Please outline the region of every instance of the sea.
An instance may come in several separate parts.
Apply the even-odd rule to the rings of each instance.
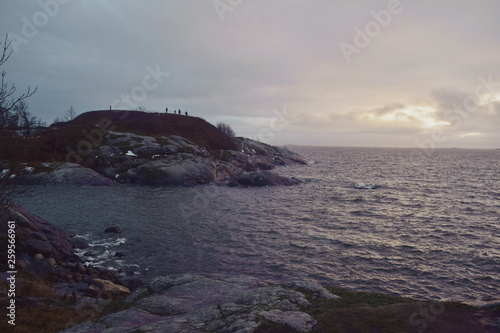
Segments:
[[[273,283],[302,279],[355,290],[377,292],[428,300],[471,300],[500,295],[500,150],[436,149],[430,152],[403,148],[317,147],[289,146],[288,148],[310,159],[312,164],[278,167],[274,172],[303,180],[299,186],[250,188],[230,187],[211,184],[192,187],[120,185],[108,187],[63,185],[25,186],[15,201],[27,209],[66,231],[73,232],[90,243],[90,248],[78,252],[87,263],[115,269],[149,279],[160,275],[190,273],[254,276]],[[119,235],[103,232],[109,226],[117,226],[123,230]],[[361,183],[375,188],[355,188]],[[126,257],[115,257],[118,251]]]

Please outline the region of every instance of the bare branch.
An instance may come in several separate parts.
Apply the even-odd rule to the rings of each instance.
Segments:
[[[0,212],[10,204],[10,199],[14,193],[19,190],[14,183],[16,178],[19,178],[24,168],[23,161],[25,160],[26,150],[21,148],[20,141],[13,137],[20,124],[24,124],[26,133],[29,134],[31,129],[35,124],[38,119],[27,111],[28,106],[24,101],[30,97],[38,90],[36,86],[33,90],[29,85],[26,92],[15,98],[16,86],[13,84],[9,85],[6,81],[6,71],[0,71],[0,130],[2,133],[6,126],[13,129],[5,132],[13,136],[9,138],[1,138],[5,140],[0,147],[0,188]],[[0,66],[4,64],[10,57],[13,51],[10,49],[12,42],[6,33],[4,42],[0,42]]]
[[[77,114],[73,106],[69,106],[71,107],[65,112],[64,119],[67,121],[71,121],[76,118]]]
[[[4,128],[7,124],[7,120],[11,114],[16,105],[33,95],[37,90],[36,86],[33,90],[29,85],[26,91],[16,98],[13,97],[16,91],[16,87],[14,84],[10,85],[6,82],[6,72],[1,70],[0,75],[0,129]],[[4,42],[0,42],[0,66],[4,64],[10,57],[12,53],[12,50],[9,50],[12,42],[9,38],[7,33]]]
[[[8,60],[13,51],[13,50],[8,51],[12,42],[12,40],[9,40],[8,35],[6,33],[5,40],[2,44],[0,41],[1,56],[0,57],[0,66]]]

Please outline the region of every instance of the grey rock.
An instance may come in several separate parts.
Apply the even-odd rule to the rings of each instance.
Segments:
[[[318,283],[313,281],[296,280],[285,284],[286,287],[304,291],[312,294],[317,297],[327,299],[336,299],[340,298],[340,297],[331,293]]]
[[[145,284],[145,280],[137,277],[124,277],[119,279],[119,283],[124,286],[128,288],[130,291],[134,291],[138,289]]]
[[[128,169],[125,180],[130,181],[133,179],[139,183],[151,185],[192,185],[212,182],[215,178],[215,174],[216,164],[211,160],[192,155],[183,155],[178,158],[171,156],[151,161],[147,161],[136,168]]]
[[[82,310],[89,309],[94,310],[100,306],[107,304],[110,301],[97,298],[92,298],[83,296],[78,299],[73,305],[69,306],[70,309]]]
[[[121,329],[114,329],[112,328],[108,329],[107,325],[99,322],[89,321],[88,322],[70,327],[60,332],[69,333],[73,333],[104,332],[108,333],[113,332],[125,332],[125,329],[119,328]],[[68,323],[67,327],[70,326],[74,325],[74,323]]]
[[[113,233],[118,234],[122,232],[122,231],[119,227],[115,226],[112,226],[107,228],[103,231],[106,233]]]
[[[276,323],[285,324],[289,326],[299,332],[309,332],[317,322],[309,315],[303,312],[293,311],[286,311],[286,312],[276,309],[272,309],[274,310],[260,312],[260,316],[261,315],[268,320]]]
[[[47,278],[52,274],[54,270],[52,264],[48,259],[44,258],[35,261],[27,266],[26,265],[26,270],[34,273],[43,278]]]
[[[136,330],[132,331],[127,330],[126,332],[151,333],[163,333],[167,332],[184,333],[199,333],[207,331],[202,331],[194,329],[194,328],[186,323],[184,323],[182,319],[176,319],[173,318],[161,321],[149,325],[143,326]]]
[[[87,185],[103,185],[107,186],[115,184],[114,182],[93,170],[74,163],[63,163],[52,171],[36,173],[19,179],[19,182],[23,184],[64,184]]]
[[[280,324],[287,325],[300,332],[309,332],[317,321],[300,310],[309,304],[304,295],[298,291],[281,286],[269,284],[251,277],[227,277],[184,274],[159,277],[152,280],[131,294],[124,302],[129,309],[99,319],[98,323],[83,323],[62,332],[66,333],[98,332],[254,332],[261,324],[261,318]]]

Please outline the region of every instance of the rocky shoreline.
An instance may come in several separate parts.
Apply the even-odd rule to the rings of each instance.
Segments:
[[[54,284],[56,293],[60,296],[78,298],[82,296],[96,296],[100,293],[107,293],[113,297],[126,297],[132,291],[137,289],[144,283],[142,279],[135,277],[133,273],[123,275],[116,271],[91,266],[84,263],[83,259],[75,254],[75,249],[87,249],[90,245],[73,234],[65,232],[39,217],[15,205],[0,216],[1,223],[0,239],[7,244],[7,221],[14,221],[16,234],[16,252],[15,269]],[[1,271],[5,272],[9,270],[4,260],[0,264]],[[6,248],[1,248],[0,255],[3,259],[7,257]],[[7,274],[1,273],[0,278],[5,281]]]
[[[301,289],[318,297],[329,299],[339,298],[314,282],[295,281],[283,286],[269,284],[254,278],[246,277],[229,277],[197,275],[175,275],[156,278],[146,283],[132,274],[122,275],[115,271],[84,265],[82,259],[75,255],[75,249],[85,249],[89,245],[74,235],[63,231],[37,216],[28,212],[20,207],[14,206],[0,217],[2,224],[0,231],[0,239],[7,241],[7,221],[14,221],[16,226],[16,271],[32,277],[33,281],[40,284],[51,283],[53,297],[71,300],[70,307],[78,311],[86,311],[98,309],[103,300],[126,299],[124,304],[125,310],[102,317],[99,322],[87,322],[71,327],[63,332],[104,332],[110,329],[119,332],[134,329],[138,332],[205,332],[209,331],[226,332],[252,332],[259,327],[263,319],[267,321],[286,326],[298,332],[309,332],[316,322],[311,316],[300,310],[309,304],[304,294],[296,290]],[[8,273],[0,273],[0,281],[7,282]],[[116,227],[110,227],[104,231],[118,233],[120,229]],[[0,296],[5,297],[8,291],[0,285]],[[8,271],[7,267],[2,260],[2,272]],[[2,257],[7,257],[7,253],[0,253]],[[32,298],[35,306],[37,302],[36,298]],[[48,299],[37,299],[42,303]]]
[[[102,332],[343,332],[342,327],[350,328],[353,321],[362,321],[367,329],[376,326],[387,327],[381,331],[395,331],[418,332],[498,332],[500,328],[500,298],[489,298],[467,304],[455,302],[422,302],[380,294],[354,292],[335,288],[326,288],[312,281],[290,281],[277,285],[246,276],[227,276],[183,274],[157,277],[147,282],[134,276],[132,272],[125,274],[83,264],[82,259],[75,255],[75,249],[83,249],[88,245],[73,234],[67,233],[21,208],[16,206],[1,215],[0,238],[5,245],[7,238],[7,221],[16,221],[16,266],[19,278],[18,282],[31,287],[20,290],[16,298],[25,311],[38,311],[41,316],[54,311],[84,316],[78,321],[71,317],[59,319],[63,323],[55,323],[58,330],[67,333]],[[7,273],[0,273],[0,301],[3,305],[7,299]],[[39,297],[33,291],[41,288],[50,289],[49,296]],[[33,328],[26,327],[23,331],[23,323],[18,321],[20,332],[30,332]],[[111,227],[108,232],[120,232],[119,228]],[[107,309],[108,304],[118,304],[116,308]],[[7,271],[6,264],[2,261],[2,272]],[[3,248],[1,254],[5,259],[7,254]]]
[[[185,274],[160,277],[154,279],[132,294],[125,301],[127,309],[101,318],[98,322],[87,322],[64,331],[64,333],[106,332],[111,329],[118,332],[253,332],[261,325],[262,319],[283,325],[296,332],[309,332],[316,323],[315,319],[301,310],[311,304],[299,290],[327,299],[339,298],[314,282],[295,281],[284,286],[272,285],[254,278],[244,277],[223,277]]]
[[[246,138],[232,138],[238,150],[208,150],[182,137],[174,135],[158,137],[142,136],[126,132],[109,132],[102,140],[99,146],[94,148],[85,161],[79,159],[77,155],[67,155],[67,162],[39,163],[26,164],[22,176],[17,179],[17,184],[70,184],[107,186],[122,183],[150,185],[174,185],[191,186],[213,182],[233,186],[258,186],[295,185],[301,182],[297,179],[282,177],[270,171],[279,166],[298,164],[304,165],[312,162],[304,157],[287,149],[276,147]]]

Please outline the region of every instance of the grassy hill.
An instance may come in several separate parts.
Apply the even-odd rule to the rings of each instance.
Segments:
[[[24,161],[65,161],[68,153],[68,148],[77,149],[78,144],[84,141],[91,141],[94,146],[98,145],[100,135],[106,135],[108,130],[123,132],[129,132],[137,134],[158,137],[162,136],[175,135],[181,136],[200,146],[205,147],[209,150],[237,150],[236,146],[231,139],[211,124],[201,118],[175,114],[157,113],[148,113],[140,111],[114,110],[108,111],[92,111],[81,114],[70,122],[58,123],[45,132],[26,137],[4,138],[0,139],[0,159],[12,159]],[[105,131],[96,131],[98,124],[107,124]],[[89,138],[88,132],[95,134]]]

